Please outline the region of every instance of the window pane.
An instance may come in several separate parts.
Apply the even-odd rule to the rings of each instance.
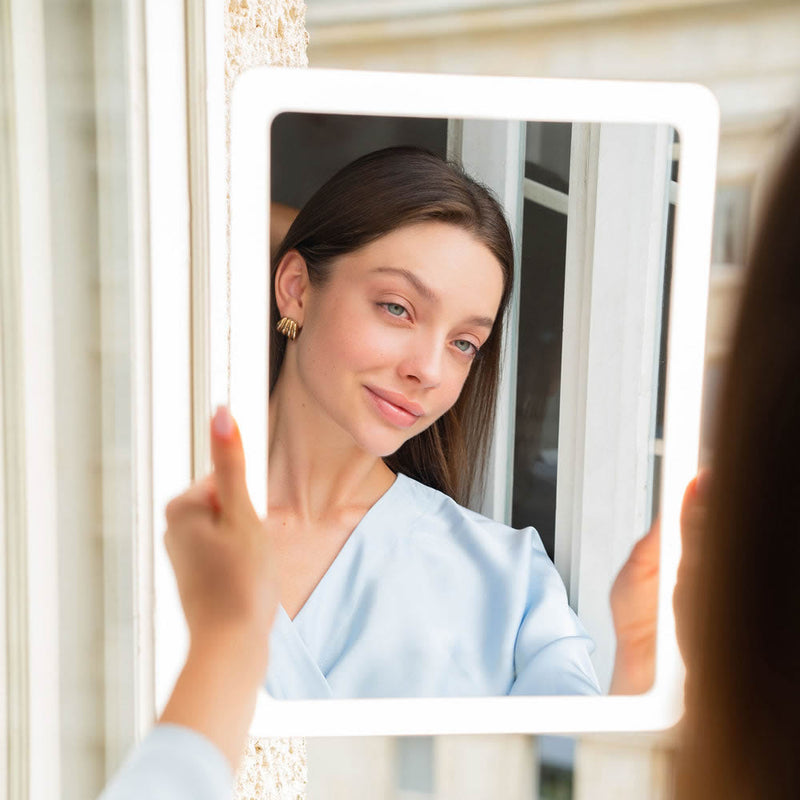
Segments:
[[[539,532],[549,556],[553,557],[554,540],[561,356],[567,223],[567,216],[530,201],[525,201],[523,214],[519,328],[512,512],[512,525],[519,527],[533,525]],[[568,189],[571,125],[532,123],[527,126],[525,175],[530,179],[566,193]]]

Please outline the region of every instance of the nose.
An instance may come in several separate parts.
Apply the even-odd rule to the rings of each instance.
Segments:
[[[410,346],[399,366],[399,372],[404,379],[413,381],[423,388],[433,388],[441,384],[444,353],[444,345],[436,341],[432,337],[420,336]]]

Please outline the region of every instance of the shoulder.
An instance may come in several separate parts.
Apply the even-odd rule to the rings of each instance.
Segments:
[[[478,542],[484,547],[496,546],[514,551],[532,548],[545,553],[539,537],[533,526],[517,529],[494,520],[459,504],[451,497],[403,474],[398,474],[397,482],[398,496],[415,508],[415,528],[430,535],[444,536],[462,542]]]
[[[398,493],[405,502],[414,506],[414,523],[404,528],[403,535],[409,545],[438,553],[449,553],[451,557],[460,557],[480,564],[483,573],[496,571],[504,576],[503,583],[525,586],[535,602],[550,596],[563,596],[566,604],[566,592],[562,581],[535,528],[531,526],[516,528],[496,521],[459,504],[448,495],[401,474],[398,478]]]

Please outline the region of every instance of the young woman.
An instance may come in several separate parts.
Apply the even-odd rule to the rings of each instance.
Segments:
[[[499,373],[503,319],[511,289],[514,249],[501,207],[488,191],[455,166],[416,148],[390,148],[361,157],[329,180],[299,212],[274,257],[269,420],[269,511],[265,526],[275,554],[281,603],[272,632],[266,689],[277,698],[594,694],[600,691],[590,658],[591,642],[568,605],[564,587],[532,527],[518,532],[464,508],[479,490],[490,442]],[[642,636],[627,638],[623,619],[615,691],[642,691],[628,680]]]
[[[687,490],[681,522],[684,547],[675,600],[676,624],[687,667],[686,715],[675,796],[683,800],[728,797],[737,800],[786,800],[800,796],[800,740],[797,719],[800,702],[800,639],[796,635],[800,601],[794,574],[800,558],[800,473],[798,469],[800,386],[800,337],[796,329],[800,307],[800,133],[796,133],[765,208],[749,265],[749,276],[727,371],[711,485],[702,493],[694,483]],[[247,497],[242,449],[237,430],[227,414],[218,412],[211,433],[215,472],[208,482],[195,485],[171,503],[167,538],[192,639],[189,657],[162,719],[103,794],[103,800],[143,796],[228,798],[268,652],[262,648],[274,606],[273,554],[264,545],[262,527]],[[638,559],[651,566],[652,534],[636,547],[622,574],[635,568]]]

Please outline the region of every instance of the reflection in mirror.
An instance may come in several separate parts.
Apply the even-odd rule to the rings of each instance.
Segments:
[[[271,133],[271,248],[276,319],[289,316],[299,324],[295,339],[275,332],[271,355],[269,531],[276,545],[282,601],[272,638],[267,690],[276,698],[486,696],[503,694],[598,694],[644,692],[652,683],[653,653],[625,647],[645,628],[655,644],[658,541],[653,534],[640,549],[638,563],[625,562],[634,543],[648,531],[657,509],[677,141],[672,128],[650,125],[458,120],[286,113],[274,119]],[[492,329],[475,322],[475,317],[494,318],[503,295],[503,238],[483,186],[499,201],[514,246],[509,243],[507,265],[514,272],[502,338],[497,322]],[[475,409],[481,386],[489,382],[493,336],[498,344],[499,380],[492,413]],[[346,166],[366,154],[397,145],[423,147],[431,155],[373,156],[370,168]],[[469,449],[474,428],[469,413],[491,421],[490,446],[485,455]],[[454,199],[442,187],[451,182],[460,201],[482,208],[476,217],[432,207]],[[464,465],[450,477],[435,468],[434,449],[447,463]],[[459,409],[458,428],[472,432],[460,446],[459,431],[442,423]],[[472,467],[485,468],[482,482],[468,492]],[[441,165],[444,158],[461,166],[469,178]],[[613,616],[608,598],[617,575]]]

